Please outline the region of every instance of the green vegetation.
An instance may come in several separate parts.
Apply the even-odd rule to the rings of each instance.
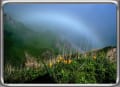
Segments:
[[[16,82],[20,83],[23,82],[28,82],[33,80],[38,77],[44,76],[45,74],[49,74],[53,80],[57,83],[115,83],[116,81],[116,63],[111,61],[103,56],[104,57],[98,56],[87,56],[85,57],[84,55],[79,58],[74,58],[70,59],[68,58],[67,60],[65,59],[61,56],[61,58],[57,58],[55,63],[51,62],[48,63],[50,64],[46,64],[43,62],[41,63],[45,66],[41,67],[38,67],[37,69],[33,67],[34,68],[28,68],[26,67],[22,68],[12,67],[11,65],[11,71],[10,68],[10,64],[8,68],[6,68],[5,78],[5,82]],[[43,79],[45,78],[40,78]]]
[[[13,65],[14,66],[18,66],[18,67],[22,64],[24,64],[25,60],[25,54],[26,50],[28,52],[35,57],[43,57],[41,56],[45,53],[44,52],[48,50],[49,51],[55,54],[58,54],[58,50],[55,46],[55,42],[54,44],[55,40],[56,42],[57,36],[50,31],[42,31],[41,29],[41,32],[36,32],[30,29],[29,29],[22,24],[13,20],[14,19],[9,18],[9,21],[5,16],[4,19],[4,49],[5,49],[4,51],[5,65],[9,63]]]

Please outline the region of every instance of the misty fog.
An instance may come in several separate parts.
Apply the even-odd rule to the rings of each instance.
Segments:
[[[57,35],[58,38],[63,41],[66,41],[72,45],[72,47],[77,49],[81,51],[85,51],[94,49],[101,48],[108,46],[116,46],[116,15],[111,13],[116,12],[116,10],[115,6],[111,4],[111,5],[104,4],[96,5],[92,4],[88,5],[83,4],[83,5],[78,4],[74,5],[70,4],[57,4],[59,5],[51,4],[30,4],[26,5],[22,4],[6,4],[4,7],[4,11],[16,20],[19,21],[29,28],[37,32],[52,32]]]

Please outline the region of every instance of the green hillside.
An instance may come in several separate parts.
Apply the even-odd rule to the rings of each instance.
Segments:
[[[57,53],[58,49],[55,46],[55,44],[57,39],[56,35],[52,32],[50,31],[46,31],[36,32],[28,28],[21,23],[13,20],[13,19],[8,16],[9,17],[4,16],[4,48],[5,64],[8,63],[9,63],[13,65],[19,65],[23,64],[24,60],[25,62],[25,57],[24,52],[26,51],[30,53],[32,55],[36,57],[37,57],[41,58],[39,57],[41,56],[43,52],[48,51],[52,51],[53,54],[57,54],[58,52]],[[42,28],[41,30],[43,30]]]

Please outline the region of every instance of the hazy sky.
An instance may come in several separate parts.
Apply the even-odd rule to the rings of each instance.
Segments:
[[[52,27],[55,31],[55,29],[60,31],[59,29],[64,30],[62,31],[70,32],[73,36],[77,35],[81,34],[81,35],[86,37],[94,43],[98,44],[99,47],[103,47],[112,45],[116,45],[116,5],[114,4],[7,4],[5,5],[4,6],[4,12],[11,16],[13,18],[17,20],[17,21],[21,21],[23,23],[27,26],[33,29],[38,30],[40,29],[38,28],[42,26],[47,27]],[[69,37],[71,35],[68,35],[68,39],[73,37]],[[65,33],[67,34],[69,33]]]

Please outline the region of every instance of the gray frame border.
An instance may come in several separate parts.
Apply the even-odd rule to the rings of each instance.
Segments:
[[[94,87],[101,86],[108,86],[108,87],[112,86],[116,86],[120,84],[120,75],[119,75],[120,73],[119,60],[120,62],[119,58],[120,54],[119,56],[119,51],[120,47],[119,44],[120,46],[119,40],[120,40],[119,36],[120,38],[119,31],[119,18],[120,20],[119,16],[120,12],[119,14],[119,6],[120,2],[117,2],[120,0],[116,1],[118,0],[95,0],[97,1],[93,0],[73,0],[75,1],[71,0],[42,0],[44,1],[40,0],[42,1],[36,0],[27,0],[29,1],[21,0],[5,0],[4,2],[3,0],[0,6],[2,6],[0,7],[1,13],[0,17],[1,21],[0,22],[1,26],[0,35],[0,49],[1,47],[0,52],[1,59],[0,62],[0,77],[1,75],[0,79],[1,81],[0,83],[4,86],[13,86],[11,87],[16,86],[14,87],[19,86],[96,86]],[[1,8],[6,4],[8,3],[22,3],[20,4],[24,3],[28,4],[29,3],[39,3],[54,4],[65,3],[65,4],[69,3],[67,4],[72,3],[78,3],[80,4],[85,3],[83,4],[92,3],[99,3],[97,4],[101,3],[105,4],[103,3],[108,3],[115,4],[117,9],[117,19],[116,17],[117,21],[117,73],[116,84],[4,84],[3,74],[2,70],[3,72],[3,44],[4,46],[3,41],[3,22],[2,24],[3,20],[3,9]]]

